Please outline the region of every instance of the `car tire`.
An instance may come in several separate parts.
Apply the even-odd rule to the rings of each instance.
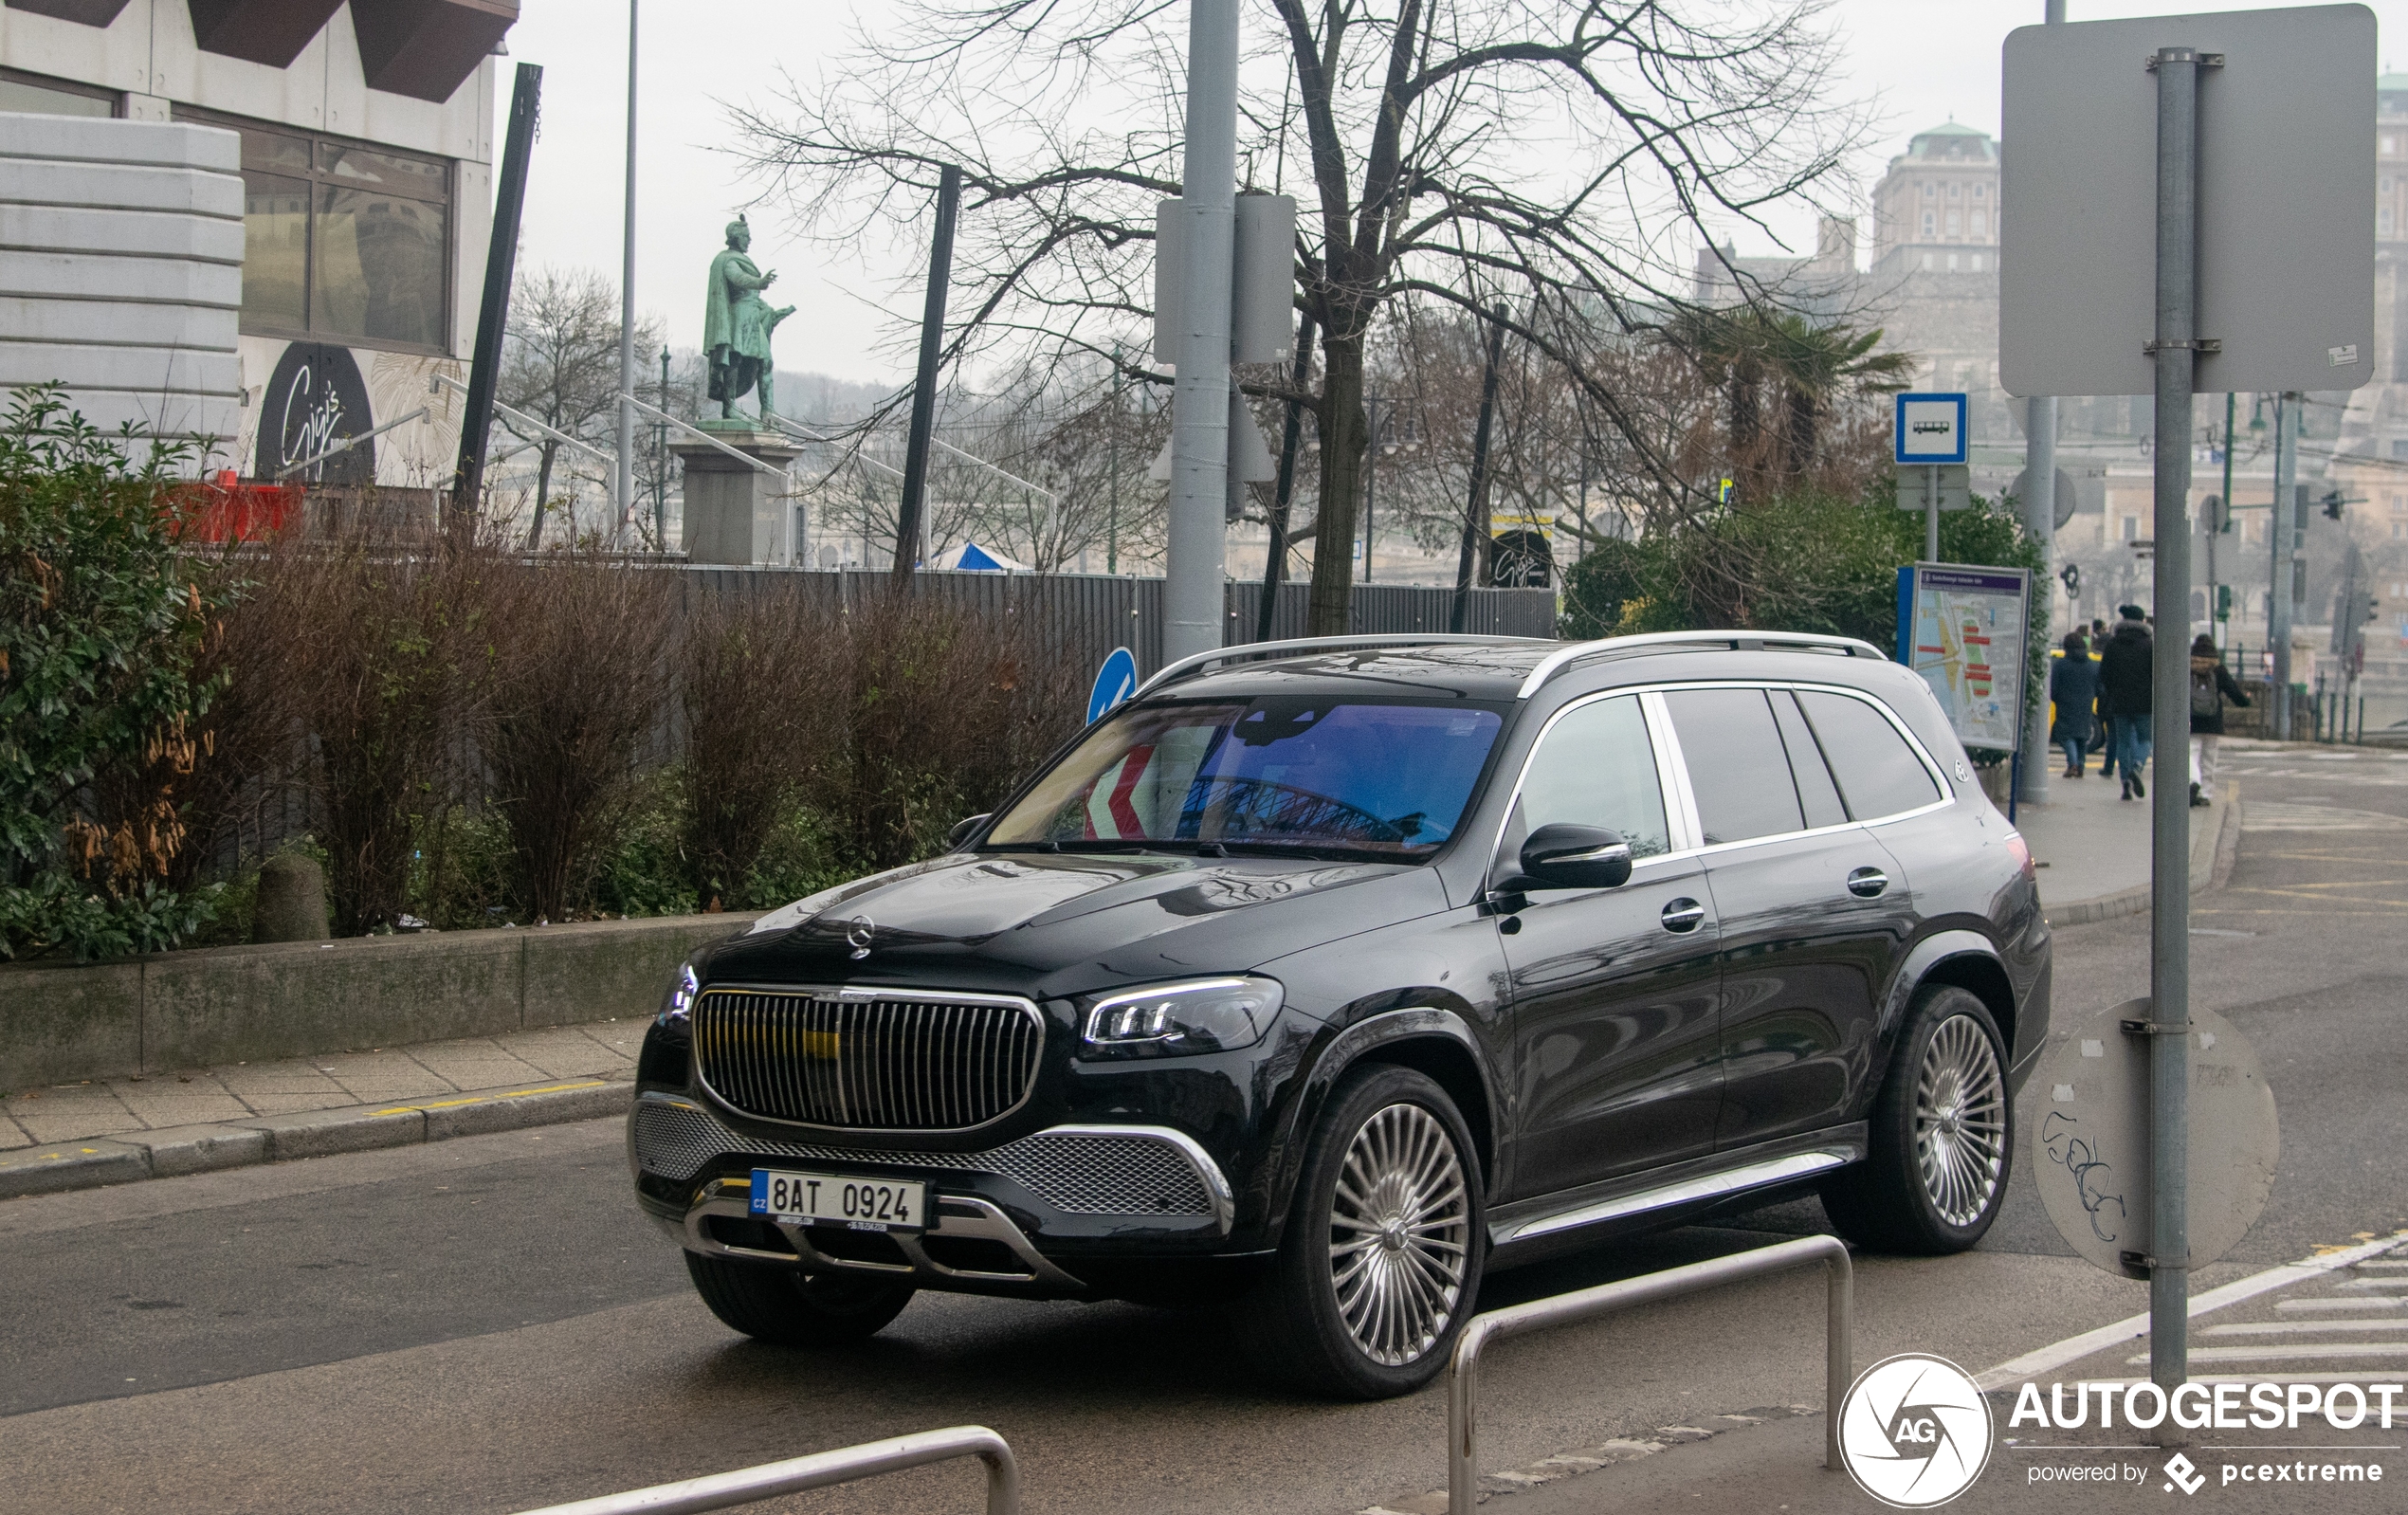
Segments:
[[[1287,1223],[1270,1274],[1227,1309],[1234,1336],[1258,1369],[1299,1389],[1327,1397],[1363,1400],[1396,1396],[1421,1388],[1441,1370],[1475,1304],[1486,1258],[1485,1192],[1476,1147],[1462,1115],[1441,1086],[1419,1071],[1389,1065],[1367,1065],[1350,1071],[1330,1094],[1308,1142]]]
[[[2004,1044],[1988,1008],[1968,990],[1939,984],[1917,992],[1870,1118],[1868,1158],[1827,1179],[1821,1189],[1825,1211],[1843,1238],[1870,1250],[1935,1256],[1968,1250],[1989,1230],[2002,1204],[2013,1165],[2014,1127]]]
[[[684,1257],[695,1288],[713,1314],[732,1329],[764,1342],[789,1347],[819,1347],[853,1342],[871,1336],[893,1321],[910,1301],[914,1287],[882,1279],[810,1273],[786,1267],[686,1252]]]

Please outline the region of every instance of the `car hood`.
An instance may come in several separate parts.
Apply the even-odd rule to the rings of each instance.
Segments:
[[[1184,974],[1239,972],[1323,941],[1446,908],[1444,892],[1432,869],[1417,865],[1247,858],[1207,859],[1163,854],[1106,855],[1013,853],[949,855],[856,882],[806,904],[817,906],[792,927],[755,930],[715,947],[702,966],[704,982],[873,983],[1052,996]]]

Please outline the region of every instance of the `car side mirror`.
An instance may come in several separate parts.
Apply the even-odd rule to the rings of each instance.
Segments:
[[[1536,829],[1525,840],[1520,851],[1521,888],[1615,888],[1627,882],[1633,870],[1633,858],[1631,847],[1621,835],[1608,829],[1569,823],[1552,823]]]
[[[956,824],[948,833],[947,844],[948,850],[958,850],[992,818],[992,812],[966,817]]]

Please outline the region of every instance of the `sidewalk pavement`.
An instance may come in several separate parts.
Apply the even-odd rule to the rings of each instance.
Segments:
[[[2094,767],[2082,779],[2066,778],[2061,767],[2052,769],[2046,804],[2018,806],[2014,824],[2033,849],[2044,909],[2052,925],[2065,926],[2148,911],[2151,871],[2150,800],[2122,800],[2120,781],[2102,779]],[[2211,886],[2228,873],[2239,835],[2238,786],[2225,782],[2210,806],[2190,810],[2190,877],[2193,892]],[[2156,781],[2153,768],[2147,781],[2153,789]]]
[[[12,1091],[0,1097],[0,1198],[416,1142],[623,1113],[630,1102],[632,1067],[646,1022],[620,1019],[498,1035]]]

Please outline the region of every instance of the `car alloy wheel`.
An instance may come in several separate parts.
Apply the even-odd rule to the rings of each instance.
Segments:
[[[1988,1210],[2006,1164],[2006,1090],[1998,1061],[1986,1030],[1967,1014],[1949,1015],[1933,1032],[1918,1068],[1913,1117],[1915,1158],[1924,1190],[1935,1212],[1953,1227],[1969,1227]]]
[[[1390,1367],[1411,1363],[1427,1354],[1446,1332],[1461,1302],[1470,1240],[1469,1190],[1451,1135],[1436,1116],[1417,1104],[1398,1103],[1378,1109],[1355,1134],[1346,1153],[1332,1198],[1328,1252],[1332,1282],[1341,1317],[1358,1347],[1372,1360]]]

